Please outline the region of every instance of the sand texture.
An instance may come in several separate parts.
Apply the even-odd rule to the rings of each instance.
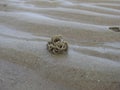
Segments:
[[[120,90],[120,33],[118,29],[112,30],[108,27],[120,27],[120,0],[0,0],[0,90]],[[56,34],[61,34],[64,38],[65,41],[68,41],[69,48],[67,54],[58,55],[54,55],[48,52],[46,48],[46,45],[53,35],[58,35]]]

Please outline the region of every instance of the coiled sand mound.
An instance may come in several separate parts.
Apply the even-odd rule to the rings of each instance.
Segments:
[[[47,49],[50,53],[55,54],[62,54],[68,51],[68,43],[67,42],[63,40],[61,35],[56,35],[51,38],[51,41],[48,42],[47,45]]]

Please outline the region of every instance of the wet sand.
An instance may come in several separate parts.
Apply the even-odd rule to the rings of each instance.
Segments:
[[[109,29],[109,27],[113,26],[120,27],[120,0],[99,0],[101,1],[95,0],[0,0],[0,90],[120,90],[120,32],[115,32]],[[67,54],[63,55],[51,55],[46,49],[46,45],[52,35],[56,34],[62,34],[65,40],[69,42],[69,50]]]

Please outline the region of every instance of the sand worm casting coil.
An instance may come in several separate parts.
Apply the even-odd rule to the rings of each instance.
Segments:
[[[55,54],[62,54],[68,51],[68,43],[65,41],[63,39],[61,35],[56,35],[52,37],[51,38],[51,42],[50,40],[47,44],[47,49],[50,53]]]

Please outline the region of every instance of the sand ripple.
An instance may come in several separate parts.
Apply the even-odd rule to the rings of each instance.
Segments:
[[[120,33],[109,30],[109,26],[120,26],[120,0],[103,0],[99,1],[95,0],[1,0],[0,3],[0,64],[0,90],[28,90],[26,89],[33,90],[37,90],[41,89],[46,90],[94,90],[120,90]],[[63,55],[55,56],[50,54],[46,49],[46,45],[52,35],[56,34],[62,34],[65,40],[69,41],[69,50],[67,55]],[[17,87],[21,87],[20,89]]]

